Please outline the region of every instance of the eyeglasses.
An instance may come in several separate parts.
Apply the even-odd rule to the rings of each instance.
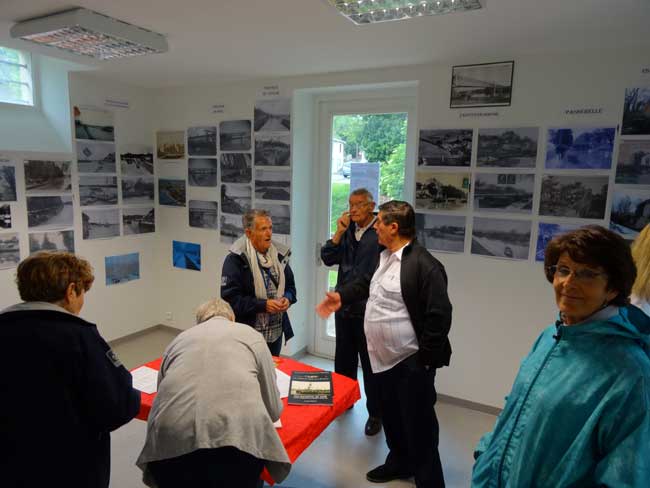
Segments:
[[[566,279],[572,274],[577,281],[584,283],[589,283],[594,281],[599,276],[607,274],[605,272],[595,271],[589,268],[585,268],[574,270],[566,266],[551,265],[546,269],[554,276],[562,279]]]
[[[359,209],[369,205],[370,202],[362,202],[360,203],[350,204],[349,207],[350,210],[355,209]]]

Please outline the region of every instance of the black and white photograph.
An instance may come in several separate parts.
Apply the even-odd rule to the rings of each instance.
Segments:
[[[450,108],[488,107],[511,106],[514,65],[514,60],[506,62],[453,66],[452,71]]]
[[[76,139],[107,141],[115,141],[114,132],[113,113],[109,111],[96,108],[74,106],[73,110],[75,126],[75,135]]]
[[[117,176],[86,175],[79,175],[79,197],[81,206],[91,206],[114,205],[118,204],[118,199]]]
[[[646,189],[615,189],[611,207],[610,228],[618,233],[627,239],[634,239],[638,234],[650,221],[650,190]]]
[[[125,177],[121,179],[122,203],[126,205],[135,204],[150,204],[154,202],[154,177],[146,177]]]
[[[255,196],[257,199],[270,200],[276,200],[287,201],[291,200],[291,170],[256,169],[255,174]]]
[[[523,128],[503,128],[495,129],[487,128],[478,130],[477,161],[477,166],[482,167],[527,168],[535,168],[538,150],[539,127],[525,127]]]
[[[220,157],[221,173],[221,181],[224,183],[250,183],[252,176],[252,156],[248,153],[222,153]]]
[[[650,141],[622,141],[619,146],[618,160],[616,170],[616,183],[625,184],[637,184],[650,185]]]
[[[542,181],[539,214],[546,216],[567,217],[591,219],[603,219],[605,215],[609,177],[605,176],[590,177],[582,176],[565,176],[545,175]]]
[[[260,100],[256,100],[254,111],[254,128],[255,132],[288,132],[291,128],[290,122],[291,102],[291,98],[278,98],[280,99]]]
[[[175,206],[186,207],[186,184],[185,180],[173,179],[166,179],[160,178],[158,182],[159,204],[166,206]]]
[[[29,233],[29,250],[30,254],[46,250],[54,250],[65,251],[73,253],[75,252],[74,239],[74,230],[64,230],[62,231]]]
[[[426,214],[422,213],[416,213],[416,233],[418,242],[429,250],[434,251],[451,252],[460,253],[464,252],[464,248],[466,228],[466,217],[462,216]]]
[[[467,208],[468,198],[470,187],[470,173],[441,173],[422,171],[416,171],[416,209],[437,210],[461,210]]]
[[[185,158],[185,135],[184,131],[160,131],[156,133],[157,158],[159,159],[176,160]]]
[[[291,153],[290,135],[281,135],[257,134],[255,140],[255,166],[289,166]]]
[[[200,127],[191,127],[187,129],[187,147],[189,156],[216,156],[217,152],[217,130],[216,126],[202,126]]]
[[[85,240],[108,238],[116,237],[120,235],[120,213],[118,208],[113,209],[82,209],[82,235]]]
[[[645,136],[650,135],[650,112],[648,108],[650,105],[650,87],[635,87],[633,88],[627,88],[625,91],[623,120],[622,124],[621,135],[626,136]]]
[[[217,187],[218,166],[217,168],[218,160],[213,158],[189,158],[188,163],[188,180],[189,186],[208,187]]]
[[[9,234],[0,234],[0,269],[7,269],[16,267],[20,261],[20,257],[19,238],[17,233],[11,233]]]
[[[154,207],[151,206],[147,207],[122,208],[123,235],[135,235],[155,232],[155,211]]]
[[[40,229],[45,230],[67,228],[73,227],[73,207],[72,196],[68,195],[62,195],[58,196],[28,196],[26,199],[28,226],[31,229]]]
[[[288,204],[284,205],[280,204],[267,204],[263,207],[269,212],[272,221],[274,234],[285,235],[290,235],[291,213],[291,206]]]
[[[17,197],[16,192],[16,188],[15,167],[12,165],[0,165],[0,202],[16,201]]]
[[[418,165],[423,166],[455,166],[466,167],[470,166],[472,145],[473,129],[453,129],[451,130],[421,130],[419,136]]]
[[[220,217],[220,240],[222,243],[231,244],[244,234],[242,219],[241,215],[227,215],[222,213]]]
[[[527,260],[529,256],[531,231],[532,225],[530,221],[474,217],[472,234],[471,249],[472,254],[497,257],[516,260]]]
[[[248,151],[252,148],[251,143],[252,138],[251,131],[251,120],[234,120],[232,121],[224,121],[220,123],[220,132],[219,136],[220,140],[220,151]]]
[[[71,161],[25,160],[24,164],[26,192],[29,194],[46,193],[67,192],[71,191]]]
[[[218,203],[215,201],[191,200],[189,202],[189,223],[190,227],[194,227],[208,229],[218,229]]]
[[[131,253],[129,254],[110,256],[105,256],[105,283],[108,286],[140,279],[140,268],[139,253]]]
[[[115,147],[114,143],[78,140],[76,141],[77,165],[79,173],[116,173],[116,164]]]
[[[532,214],[534,187],[535,178],[534,174],[511,174],[477,173],[475,177],[473,207],[474,211],[499,212],[526,214]]]
[[[248,185],[239,185],[223,184],[221,187],[221,211],[224,213],[242,215],[251,208],[252,202],[252,188]]]
[[[616,131],[614,127],[580,128],[576,127],[570,128],[560,128],[548,129],[545,169],[610,169],[612,165],[612,158]]]
[[[0,229],[9,229],[12,227],[11,208],[10,204],[4,204],[0,206]]]
[[[152,148],[147,146],[133,145],[129,145],[122,148],[120,155],[121,176],[148,176],[153,175],[154,171],[153,152]]]

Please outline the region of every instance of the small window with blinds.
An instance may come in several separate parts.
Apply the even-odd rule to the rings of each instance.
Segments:
[[[31,66],[31,56],[29,53],[0,46],[0,102],[6,103],[33,106],[33,88]]]

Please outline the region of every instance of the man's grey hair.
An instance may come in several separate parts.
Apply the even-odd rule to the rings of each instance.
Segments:
[[[221,317],[234,322],[235,320],[235,315],[230,305],[224,300],[220,298],[214,298],[200,305],[195,311],[196,323],[199,324],[208,320],[214,317]]]
[[[373,196],[371,192],[365,188],[359,188],[357,189],[356,189],[350,193],[350,197],[355,196],[362,196],[366,197],[368,203],[372,202],[374,201]]]
[[[271,217],[268,211],[263,209],[249,209],[242,217],[243,230],[251,229],[249,230],[254,230],[254,223],[256,218],[259,217],[271,218]]]

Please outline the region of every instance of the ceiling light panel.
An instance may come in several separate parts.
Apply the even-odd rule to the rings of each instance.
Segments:
[[[359,25],[398,20],[404,20],[429,15],[438,15],[450,13],[483,9],[482,0],[429,0],[425,1],[393,0],[328,0],[332,5],[355,24]]]
[[[86,56],[102,60],[107,60],[149,54],[167,52],[168,46],[165,37],[159,34],[83,8],[79,8],[16,23],[11,29],[12,37],[60,49],[74,54]]]

